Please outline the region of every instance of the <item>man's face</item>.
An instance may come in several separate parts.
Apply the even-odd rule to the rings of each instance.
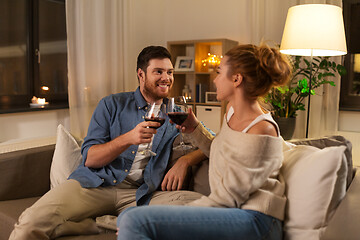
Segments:
[[[159,101],[167,97],[173,84],[174,79],[173,75],[174,69],[170,59],[166,58],[162,59],[152,59],[149,61],[149,65],[146,70],[146,74],[142,69],[138,69],[138,76],[140,84],[140,90],[146,101],[150,103]]]

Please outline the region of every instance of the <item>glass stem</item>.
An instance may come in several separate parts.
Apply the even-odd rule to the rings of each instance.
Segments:
[[[147,151],[152,150],[150,148],[151,142],[152,144],[152,140],[154,136],[154,134],[151,138],[151,139],[146,148],[146,150],[149,150]]]
[[[185,144],[183,140],[183,137],[182,130],[180,130],[180,143],[183,153],[184,156],[186,152],[185,151]]]

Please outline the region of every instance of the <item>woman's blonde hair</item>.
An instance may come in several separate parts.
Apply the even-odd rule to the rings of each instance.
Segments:
[[[290,78],[291,72],[291,66],[287,57],[280,53],[278,49],[270,48],[267,44],[263,43],[259,46],[248,44],[240,45],[228,51],[225,55],[227,58],[227,65],[229,66],[228,77],[230,78],[234,75],[240,73],[243,77],[243,82],[242,82],[246,95],[251,98],[257,98],[266,95],[272,87],[286,84]]]

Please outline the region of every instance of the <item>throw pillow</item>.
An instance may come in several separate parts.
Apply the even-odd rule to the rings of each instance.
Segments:
[[[198,165],[193,167],[192,169],[192,173],[193,179],[190,190],[192,190],[196,192],[198,192],[206,196],[210,195],[211,191],[210,192],[209,179],[209,161],[208,159],[203,161],[199,164]]]
[[[50,184],[52,189],[64,181],[66,181],[70,174],[78,167],[82,160],[81,150],[78,143],[72,135],[66,130],[64,126],[60,124],[57,129],[57,135],[56,144],[50,171]]]
[[[351,142],[342,136],[338,135],[332,135],[334,136],[330,136],[324,137],[311,139],[295,140],[291,140],[290,142],[296,145],[308,145],[316,147],[322,149],[327,147],[343,145],[347,147],[345,151],[345,154],[347,162],[348,167],[347,182],[347,187],[349,187],[352,181],[353,177],[353,171],[352,150],[352,146]]]
[[[331,147],[320,149],[315,147],[298,145],[299,146],[293,146],[284,151],[284,160],[281,172],[284,178],[286,185],[286,193],[287,201],[284,224],[284,238],[293,240],[302,239],[319,239],[326,228],[328,220],[331,218],[337,206],[345,195],[346,191],[347,165],[345,154],[346,146]]]

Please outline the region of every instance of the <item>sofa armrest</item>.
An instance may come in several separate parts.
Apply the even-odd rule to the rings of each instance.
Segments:
[[[0,154],[0,201],[17,199],[40,196],[47,192],[50,187],[50,170],[53,153],[54,154],[55,144],[38,147]]]
[[[341,239],[359,239],[360,233],[359,223],[360,221],[360,210],[359,206],[360,200],[360,169],[357,169],[353,180],[350,185],[344,198],[339,205],[334,215],[330,220],[325,233],[322,238],[322,240]]]

